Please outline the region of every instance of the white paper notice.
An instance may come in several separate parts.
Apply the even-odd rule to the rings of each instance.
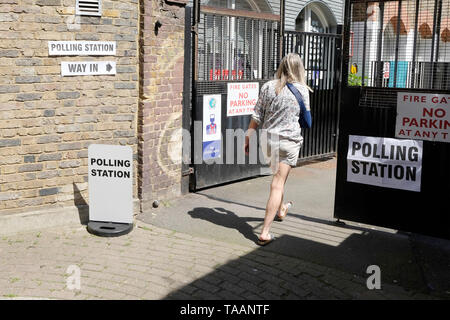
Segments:
[[[258,99],[259,93],[259,82],[248,83],[238,82],[234,82],[232,83],[228,83],[227,92],[227,116],[232,116],[249,115],[253,114]]]
[[[389,138],[350,135],[347,159],[347,181],[389,188],[401,189],[406,190],[420,192],[421,184],[422,154],[423,142],[414,140],[401,140]]]
[[[398,92],[397,99],[396,137],[418,140],[425,140],[445,142],[450,142],[450,94],[434,94],[424,93]]]

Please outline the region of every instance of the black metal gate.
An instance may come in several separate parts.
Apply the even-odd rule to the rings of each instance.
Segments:
[[[193,80],[192,117],[193,122],[191,128],[193,135],[191,148],[194,171],[190,181],[190,190],[192,191],[219,184],[260,175],[264,172],[264,167],[258,159],[256,163],[250,160],[243,152],[244,135],[250,121],[250,115],[232,116],[227,116],[227,87],[229,83],[257,83],[259,88],[267,81],[273,78],[279,59],[279,15],[225,9],[202,6],[194,9],[194,34],[193,45],[194,49],[192,69]],[[220,95],[221,113],[221,120],[220,124],[222,137],[218,147],[220,156],[208,162],[204,158],[202,141],[203,133],[203,121],[207,120],[203,113],[203,99],[205,95]]]
[[[450,100],[450,79],[447,72],[450,64],[450,55],[448,51],[450,0],[422,0],[384,1],[346,0],[343,55],[342,98],[340,111],[337,172],[334,217],[338,218],[442,237],[450,238],[450,208],[448,200],[450,185],[450,144],[442,140],[426,138],[417,134],[433,127],[448,129],[449,123],[444,120],[438,127],[427,122],[428,113],[417,114],[422,117],[411,129],[416,130],[416,134],[409,137],[402,137],[398,127],[397,117],[402,116],[405,97],[409,107],[415,105],[408,102],[408,97],[414,97],[413,103],[424,101],[428,107],[422,110],[432,109],[429,101],[444,101],[440,97]],[[374,145],[367,144],[366,154],[370,160],[364,161],[364,166],[353,166],[352,156],[360,145],[354,142],[355,136],[366,138],[387,139],[400,145],[410,142],[422,144],[421,164],[416,165],[422,176],[416,179],[416,170],[402,182],[402,187],[396,187],[391,181],[404,179],[402,173],[405,160],[416,161],[418,157],[402,154],[405,149],[395,148],[396,152],[379,152],[375,161]],[[441,117],[450,111],[445,101],[439,108]],[[352,176],[358,173],[363,181],[355,182]],[[372,183],[376,177],[384,178],[383,183]],[[417,184],[415,190],[407,190],[413,183]],[[387,159],[382,165],[378,159]],[[372,171],[372,164],[379,161]]]
[[[302,133],[304,140],[304,144],[300,151],[299,161],[301,161],[330,156],[335,154],[337,145],[337,139],[340,79],[341,55],[341,45],[342,37],[338,34],[310,33],[305,32],[285,32],[284,41],[284,55],[293,52],[298,53],[301,57],[304,63],[307,76],[307,83],[314,90],[310,95],[310,103],[313,122],[313,126],[309,129],[302,129]]]
[[[306,68],[308,84],[314,91],[310,96],[310,102],[313,120],[313,128],[303,131],[304,145],[299,154],[299,161],[302,161],[334,155],[336,151],[341,55],[341,36],[337,34],[330,34],[295,32],[285,32],[283,38],[283,50],[280,50],[280,15],[225,9],[200,5],[196,0],[193,12],[193,39],[189,44],[194,48],[193,52],[191,72],[192,78],[192,120],[189,126],[192,136],[190,149],[193,163],[193,172],[190,176],[190,190],[194,191],[203,188],[268,173],[271,171],[258,160],[256,164],[247,156],[242,156],[244,133],[248,128],[250,115],[227,117],[227,83],[258,83],[259,88],[267,81],[273,79],[280,60],[280,56],[292,52],[300,53]],[[220,158],[208,163],[203,160],[202,139],[204,129],[202,123],[205,119],[203,112],[204,95],[220,95],[221,109],[221,124],[222,138],[220,144]],[[232,135],[226,133],[229,129],[234,130]],[[231,164],[227,161],[230,155],[233,160]],[[186,165],[184,169],[185,175],[189,172]]]

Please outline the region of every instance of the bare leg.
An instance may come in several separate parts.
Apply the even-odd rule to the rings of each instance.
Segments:
[[[289,165],[280,162],[277,173],[273,177],[270,192],[269,199],[266,206],[266,210],[263,228],[261,233],[259,239],[264,240],[269,239],[269,233],[270,227],[278,210],[281,206],[283,197],[284,190],[284,186],[291,168]]]
[[[284,195],[284,191],[281,198],[281,200],[280,205],[277,211],[277,215],[280,216],[283,205]]]

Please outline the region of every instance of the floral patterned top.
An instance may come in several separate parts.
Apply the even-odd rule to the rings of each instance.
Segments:
[[[266,83],[262,86],[261,91],[252,117],[260,126],[262,123],[262,129],[266,129],[269,135],[279,135],[279,139],[285,139],[301,143],[303,139],[299,122],[300,107],[297,100],[294,95],[286,85],[277,96],[276,92],[276,85],[278,80],[273,80]],[[298,83],[293,84],[298,89],[302,96],[306,109],[310,110],[309,92],[307,87]]]

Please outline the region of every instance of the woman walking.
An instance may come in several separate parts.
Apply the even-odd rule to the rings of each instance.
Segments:
[[[309,88],[305,81],[305,70],[299,54],[291,53],[283,58],[276,73],[276,79],[268,82],[262,86],[260,95],[250,122],[245,141],[245,153],[249,153],[249,138],[259,125],[263,130],[263,136],[267,136],[267,141],[261,141],[263,152],[266,147],[265,157],[271,163],[273,178],[270,189],[270,193],[266,208],[264,223],[261,233],[258,238],[258,245],[265,245],[273,241],[274,237],[269,233],[271,225],[275,217],[280,221],[284,219],[292,202],[283,203],[284,187],[291,168],[296,166],[299,153],[303,140],[299,123],[300,107],[298,101],[286,84],[292,83],[301,94],[306,109],[309,110]]]

